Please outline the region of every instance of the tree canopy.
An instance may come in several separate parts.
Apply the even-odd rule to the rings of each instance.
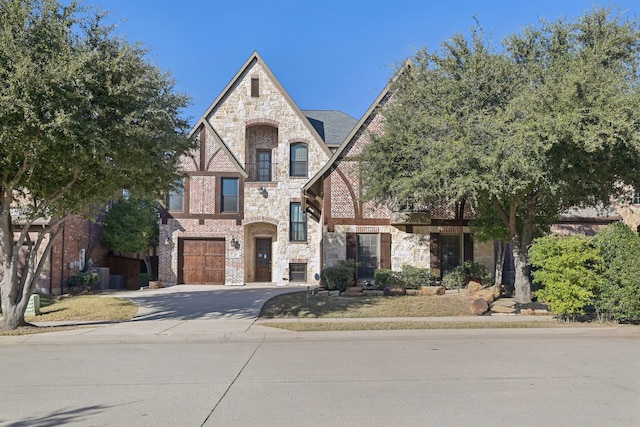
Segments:
[[[498,218],[512,245],[516,267],[516,299],[523,303],[531,300],[527,252],[534,236],[545,229],[571,207],[603,207],[627,191],[623,184],[636,185],[640,177],[637,173],[640,157],[640,95],[638,76],[640,38],[639,23],[609,9],[595,9],[573,21],[542,22],[506,37],[499,46],[492,45],[479,26],[472,27],[471,36],[455,35],[433,52],[423,48],[399,70],[392,84],[392,98],[382,109],[386,128],[362,153],[365,198],[382,201],[395,200],[404,205],[419,204],[425,206],[466,201],[490,229],[486,235],[501,235],[492,218]]]
[[[105,14],[73,1],[66,6],[55,0],[0,0],[0,248],[2,252],[4,276],[0,285],[5,326],[14,327],[23,322],[24,307],[55,239],[68,215],[86,212],[90,206],[101,206],[124,188],[132,192],[158,196],[176,182],[180,157],[191,149],[192,143],[185,136],[189,123],[180,115],[189,102],[186,95],[176,93],[172,76],[148,61],[148,51],[139,44],[132,44],[113,34],[113,27],[102,24]],[[27,232],[33,221],[46,219],[48,224],[34,240]],[[23,245],[28,248],[26,265],[19,267],[18,251]],[[37,260],[36,255],[39,246],[44,246],[45,256]],[[21,231],[14,238],[14,225],[19,225]]]

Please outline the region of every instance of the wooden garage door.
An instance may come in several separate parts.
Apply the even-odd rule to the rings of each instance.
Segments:
[[[225,282],[225,244],[224,240],[182,240],[182,282],[188,284],[218,284],[223,285]]]

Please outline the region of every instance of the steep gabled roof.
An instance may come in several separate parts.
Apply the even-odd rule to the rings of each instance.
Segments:
[[[353,128],[358,121],[354,118],[343,112],[338,110],[302,110],[323,140],[330,149],[334,149],[338,147]]]
[[[202,121],[207,121],[207,119],[213,112],[224,100],[253,65],[259,63],[271,81],[293,109],[295,113],[310,132],[327,155],[331,155],[331,152],[316,129],[311,123],[307,117],[299,108],[264,61],[257,51],[254,51],[243,65],[205,112],[198,121],[196,126],[193,127],[189,133],[190,136],[195,132]]]
[[[379,107],[383,105],[388,99],[393,82],[395,82],[401,73],[405,72],[413,63],[409,58],[404,63],[369,107],[362,117],[347,135],[332,156],[327,162],[307,183],[302,190],[303,208],[309,212],[318,221],[321,209],[318,199],[322,193],[322,186],[323,178],[331,169],[334,165],[342,156],[345,149],[356,136],[361,132],[366,131],[367,123]]]
[[[231,151],[227,145],[218,134],[208,121],[202,117],[196,124],[190,134],[192,137],[194,132],[198,130],[200,126],[204,126],[207,134],[210,134],[225,153],[233,165],[242,176],[246,179],[249,175],[243,167],[236,157]]]

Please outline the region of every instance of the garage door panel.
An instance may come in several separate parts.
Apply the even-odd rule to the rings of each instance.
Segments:
[[[182,260],[182,279],[183,283],[192,284],[224,284],[225,280],[225,244],[224,240],[208,240],[190,239],[183,241],[181,258]]]

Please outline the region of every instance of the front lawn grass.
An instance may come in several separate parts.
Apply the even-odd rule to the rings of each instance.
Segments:
[[[331,297],[311,295],[307,296],[307,292],[295,292],[274,297],[266,303],[262,310],[260,317],[264,319],[275,318],[363,318],[396,317],[433,317],[466,316],[471,315],[468,296],[464,294],[449,294],[438,296],[401,296],[389,297],[371,296],[349,297]]]
[[[74,322],[95,321],[114,322],[130,320],[137,313],[137,306],[131,301],[125,299],[95,295],[86,295],[59,297],[55,297],[47,295],[40,295],[41,314],[34,316],[25,316],[26,322],[50,322],[67,321]],[[52,326],[38,327],[28,326],[21,327],[16,330],[8,330],[0,328],[0,335],[18,335],[71,329],[69,326]]]
[[[621,326],[608,323],[592,322],[588,323],[551,321],[502,321],[498,322],[474,321],[423,321],[419,320],[403,321],[360,321],[359,320],[344,322],[270,322],[266,321],[257,323],[257,325],[282,329],[298,332],[343,331],[402,330],[425,330],[448,329],[508,329],[531,328],[572,328]]]

